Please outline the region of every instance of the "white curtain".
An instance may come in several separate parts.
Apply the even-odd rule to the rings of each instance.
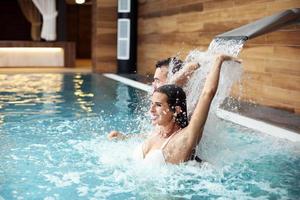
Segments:
[[[42,14],[43,20],[41,35],[41,39],[42,38],[48,41],[55,41],[56,39],[56,18],[57,14],[55,0],[32,0],[35,5],[38,9],[41,14]]]

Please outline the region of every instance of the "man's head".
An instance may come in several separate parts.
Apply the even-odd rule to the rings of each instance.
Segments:
[[[157,61],[156,66],[156,68],[154,76],[154,80],[152,84],[154,88],[155,89],[165,84],[166,84],[169,70],[169,66],[172,67],[172,73],[174,74],[182,68],[182,66],[183,62],[180,60],[174,57],[175,58],[168,58],[163,60]]]

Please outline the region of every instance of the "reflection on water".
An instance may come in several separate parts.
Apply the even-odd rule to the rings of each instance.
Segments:
[[[62,89],[63,79],[63,75],[61,74],[32,74],[28,75],[24,74],[10,74],[8,75],[4,74],[0,74],[0,87],[1,93],[5,92],[26,93],[30,93],[35,94],[43,92],[48,93],[60,92]]]
[[[11,121],[20,120],[18,117],[23,116],[30,116],[35,117],[38,115],[47,116],[49,117],[61,113],[65,115],[72,115],[80,117],[82,115],[90,113],[91,115],[100,113],[103,110],[108,110],[105,108],[112,108],[112,113],[117,112],[112,104],[112,99],[118,95],[118,91],[111,88],[118,84],[116,83],[112,84],[106,88],[103,87],[103,83],[98,75],[90,75],[78,74],[74,75],[70,74],[12,74],[7,75],[3,74],[0,77],[0,108],[1,112],[0,117],[0,122],[6,119]],[[126,104],[123,103],[129,102],[136,97],[128,87],[123,85],[118,85],[123,90],[128,90],[127,94],[127,98],[119,97],[116,105],[120,104],[118,109],[125,111],[133,112],[135,108],[130,108],[132,103]],[[102,102],[100,105],[95,105],[96,100]],[[104,93],[112,93],[111,95],[107,95]]]
[[[21,117],[25,115],[48,114],[53,114],[57,112],[56,104],[63,102],[62,96],[59,94],[62,90],[63,86],[63,74],[33,74],[29,75],[19,74],[12,74],[8,75],[2,74],[0,76],[0,103],[1,117],[2,121],[8,118],[12,120],[20,121],[15,117]]]
[[[61,92],[62,88],[63,80],[63,76],[60,74],[46,74],[42,76],[40,75],[8,75],[0,74],[0,102],[1,108],[8,105],[14,105],[21,106],[32,105],[42,103],[46,104],[47,103],[55,102],[59,102],[61,97],[60,95],[52,95],[48,96],[43,94],[53,94]]]
[[[74,88],[74,94],[76,98],[77,102],[82,110],[86,112],[93,112],[92,107],[94,104],[93,102],[86,99],[85,97],[89,98],[90,97],[94,97],[94,94],[90,92],[84,92],[82,89],[84,81],[82,78],[83,77],[79,74],[75,75],[73,80]]]
[[[94,116],[100,114],[108,118],[114,114],[119,112],[124,114],[129,113],[136,112],[137,103],[140,101],[139,96],[135,90],[124,85],[113,81],[106,81],[108,79],[96,74],[45,74],[0,74],[0,124],[4,121],[19,121],[36,119],[41,118],[54,117],[59,114],[66,117],[71,116],[79,117],[87,115]],[[122,117],[119,118],[122,122]]]

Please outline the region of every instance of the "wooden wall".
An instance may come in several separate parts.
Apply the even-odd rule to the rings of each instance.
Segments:
[[[92,33],[91,29],[92,29],[91,23],[92,21],[91,16],[92,10],[91,12],[92,6],[88,4],[68,4],[66,7],[67,29],[67,38],[66,36],[67,41],[71,41],[76,42],[76,58],[91,58],[91,39]]]
[[[138,34],[138,73],[143,74],[153,74],[155,62],[160,59],[179,54],[183,59],[191,49],[195,49],[206,50],[209,44],[215,35],[222,33],[261,18],[286,9],[300,7],[300,0],[294,0],[188,0],[145,0],[140,2],[139,7]],[[243,88],[241,92],[237,84],[233,89],[232,96],[241,96],[243,100],[253,101],[259,104],[285,109],[296,113],[300,113],[300,26],[291,25],[272,33],[248,41],[245,47],[241,53],[241,57],[244,61]]]
[[[117,66],[116,60],[117,46],[117,0],[93,0],[92,5],[93,3],[92,10],[92,63],[94,72],[116,72]]]

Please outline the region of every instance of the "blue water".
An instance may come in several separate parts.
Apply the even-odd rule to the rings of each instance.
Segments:
[[[142,140],[134,138],[126,141],[108,141],[105,134],[114,129],[129,133],[135,133],[144,132],[149,129],[147,110],[147,93],[95,74],[18,74],[16,75],[0,75],[0,199],[43,199],[47,200],[60,199],[192,199],[300,199],[300,144],[270,137],[222,120],[212,118],[208,123],[199,149],[200,155],[206,162],[200,165],[192,162],[180,165],[171,165],[160,168],[151,168],[132,161],[131,154],[134,148]]]

